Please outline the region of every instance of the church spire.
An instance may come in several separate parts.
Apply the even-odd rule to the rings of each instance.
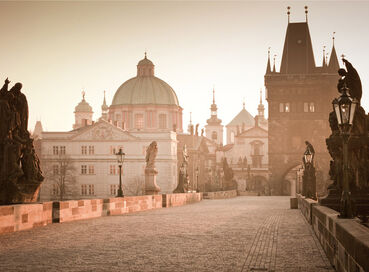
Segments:
[[[270,46],[268,49],[268,59],[267,63],[266,74],[270,74],[271,72],[270,56]]]
[[[217,116],[217,106],[215,102],[215,89],[213,86],[213,98],[212,103],[210,108],[211,112],[210,120],[209,118],[207,121],[207,122],[209,125],[212,124],[216,124],[216,125],[221,123],[221,121]]]
[[[106,103],[106,98],[105,96],[106,92],[104,89],[104,96],[103,103],[101,107],[102,113],[101,118],[105,120],[108,120],[108,107]]]
[[[323,46],[323,61],[322,65],[323,69],[327,66],[326,61],[326,55],[325,50],[326,46]]]
[[[338,58],[336,53],[335,46],[335,32],[333,32],[332,43],[333,43],[332,50],[330,57],[330,58],[328,66],[329,72],[334,73],[336,73],[340,67],[339,66]]]
[[[277,55],[275,54],[273,58],[273,71],[271,72],[276,73],[275,60]]]
[[[262,102],[262,89],[260,89],[260,104],[258,106],[258,116],[264,118],[264,112],[265,108]]]

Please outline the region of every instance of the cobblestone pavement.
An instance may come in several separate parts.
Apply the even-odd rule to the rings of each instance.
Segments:
[[[289,197],[254,197],[246,196],[223,200],[205,200],[199,203],[180,207],[155,210],[120,216],[101,217],[97,219],[50,225],[45,227],[10,234],[0,235],[0,271],[295,271],[333,271],[310,227],[299,211],[289,209]]]

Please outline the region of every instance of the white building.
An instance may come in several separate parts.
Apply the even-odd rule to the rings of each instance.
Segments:
[[[177,139],[175,130],[182,131],[182,109],[179,105],[177,97],[174,91],[168,84],[154,76],[154,64],[146,57],[137,64],[137,76],[123,83],[116,92],[110,107],[106,106],[105,95],[102,107],[102,116],[96,123],[92,119],[92,109],[85,99],[84,94],[82,100],[75,108],[75,123],[72,131],[64,132],[39,132],[34,137],[39,139],[42,167],[46,178],[41,188],[40,196],[42,200],[54,199],[59,198],[61,187],[57,185],[63,178],[60,174],[67,164],[72,169],[69,174],[74,180],[69,177],[64,177],[67,179],[64,198],[97,198],[116,196],[119,182],[119,170],[115,154],[121,148],[126,155],[122,171],[123,191],[124,195],[133,195],[142,193],[144,182],[144,176],[146,149],[152,141],[156,141],[158,145],[158,154],[156,160],[156,167],[158,171],[157,182],[162,194],[171,192],[177,187]]]

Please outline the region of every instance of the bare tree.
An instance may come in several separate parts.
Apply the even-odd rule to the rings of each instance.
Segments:
[[[145,194],[145,183],[143,178],[139,176],[134,176],[136,177],[131,178],[126,186],[125,184],[124,187],[124,194],[126,195],[130,195],[134,196],[143,195]]]
[[[53,187],[54,193],[60,201],[64,200],[68,196],[74,196],[74,187],[76,183],[76,169],[72,162],[71,158],[65,155],[61,155],[56,159],[49,160],[44,162],[44,171],[46,179],[48,180]]]

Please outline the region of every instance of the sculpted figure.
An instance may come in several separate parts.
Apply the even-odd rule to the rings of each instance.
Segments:
[[[183,158],[183,162],[186,166],[186,168],[188,164],[188,160],[189,156],[187,152],[187,148],[186,144],[184,144],[182,154]]]
[[[157,142],[155,141],[153,141],[149,146],[146,151],[146,168],[155,168],[155,161],[158,151]]]
[[[338,83],[337,87],[339,92],[341,92],[341,88],[346,84],[346,87],[350,89],[350,93],[351,97],[356,98],[360,105],[360,101],[362,96],[362,87],[360,78],[358,73],[355,68],[354,68],[350,62],[343,58],[342,60],[346,66],[347,72],[344,68],[343,70],[342,68],[338,70],[338,74],[342,77],[341,78]]]

